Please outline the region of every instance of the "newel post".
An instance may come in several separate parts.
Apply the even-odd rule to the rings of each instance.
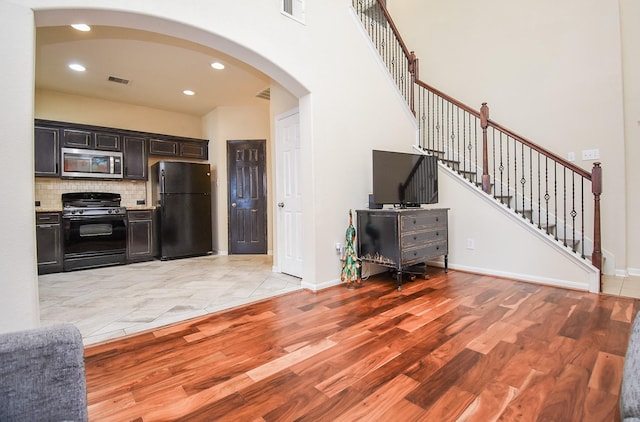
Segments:
[[[416,114],[415,109],[415,103],[414,99],[415,85],[416,80],[418,77],[418,60],[414,52],[415,51],[411,51],[408,59],[409,61],[408,66],[408,70],[411,76],[410,93],[410,99],[409,101],[412,113],[415,115]]]
[[[600,198],[602,191],[602,170],[600,162],[595,162],[592,171],[592,192],[594,196],[594,228],[593,243],[592,264],[600,270],[600,278],[602,281],[602,261],[601,238]]]
[[[489,194],[491,190],[491,184],[490,177],[488,171],[488,150],[487,131],[489,116],[489,109],[486,102],[482,104],[480,111],[480,121],[483,134],[483,163],[482,184],[482,188],[485,193]]]

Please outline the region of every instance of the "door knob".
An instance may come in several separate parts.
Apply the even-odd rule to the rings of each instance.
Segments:
[[[237,205],[235,202],[230,205],[235,208]]]
[[[282,208],[286,205],[282,202],[279,202],[277,205],[278,207]]]

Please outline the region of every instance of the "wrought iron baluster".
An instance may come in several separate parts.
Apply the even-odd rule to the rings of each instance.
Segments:
[[[541,172],[540,153],[536,153],[537,161],[537,184],[538,190],[537,195],[538,217],[538,228],[541,229],[541,195]],[[547,234],[548,232],[548,227],[547,229]]]
[[[575,204],[575,172],[572,171],[571,174],[571,194],[572,208],[571,212],[572,220],[572,250],[576,253],[576,218],[577,214]]]
[[[563,199],[562,197],[563,205],[563,211],[564,229],[563,233],[564,245],[568,247],[567,240],[567,198],[566,183],[567,185],[566,176],[566,167],[563,166]]]
[[[581,243],[582,241],[581,250],[581,256],[584,260],[585,256],[585,221],[584,210],[585,206],[584,201],[585,194],[584,187],[584,178],[580,177],[581,185],[581,196],[580,194],[581,202]]]

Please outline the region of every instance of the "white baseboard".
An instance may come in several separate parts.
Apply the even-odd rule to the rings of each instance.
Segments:
[[[629,276],[633,276],[636,277],[640,276],[640,268],[628,268],[627,272]]]
[[[301,287],[304,289],[312,290],[313,291],[317,291],[325,289],[331,287],[339,285],[344,283],[343,281],[338,278],[339,279],[330,280],[319,284],[315,284],[307,282],[303,279],[301,283]]]

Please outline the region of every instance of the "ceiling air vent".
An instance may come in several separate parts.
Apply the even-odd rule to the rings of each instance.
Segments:
[[[281,0],[282,7],[281,12],[285,15],[301,23],[305,24],[305,0]]]
[[[257,94],[256,97],[268,100],[270,100],[270,88],[267,88]]]
[[[125,85],[129,85],[131,81],[130,80],[117,77],[113,76],[109,76],[108,79],[108,81]]]

